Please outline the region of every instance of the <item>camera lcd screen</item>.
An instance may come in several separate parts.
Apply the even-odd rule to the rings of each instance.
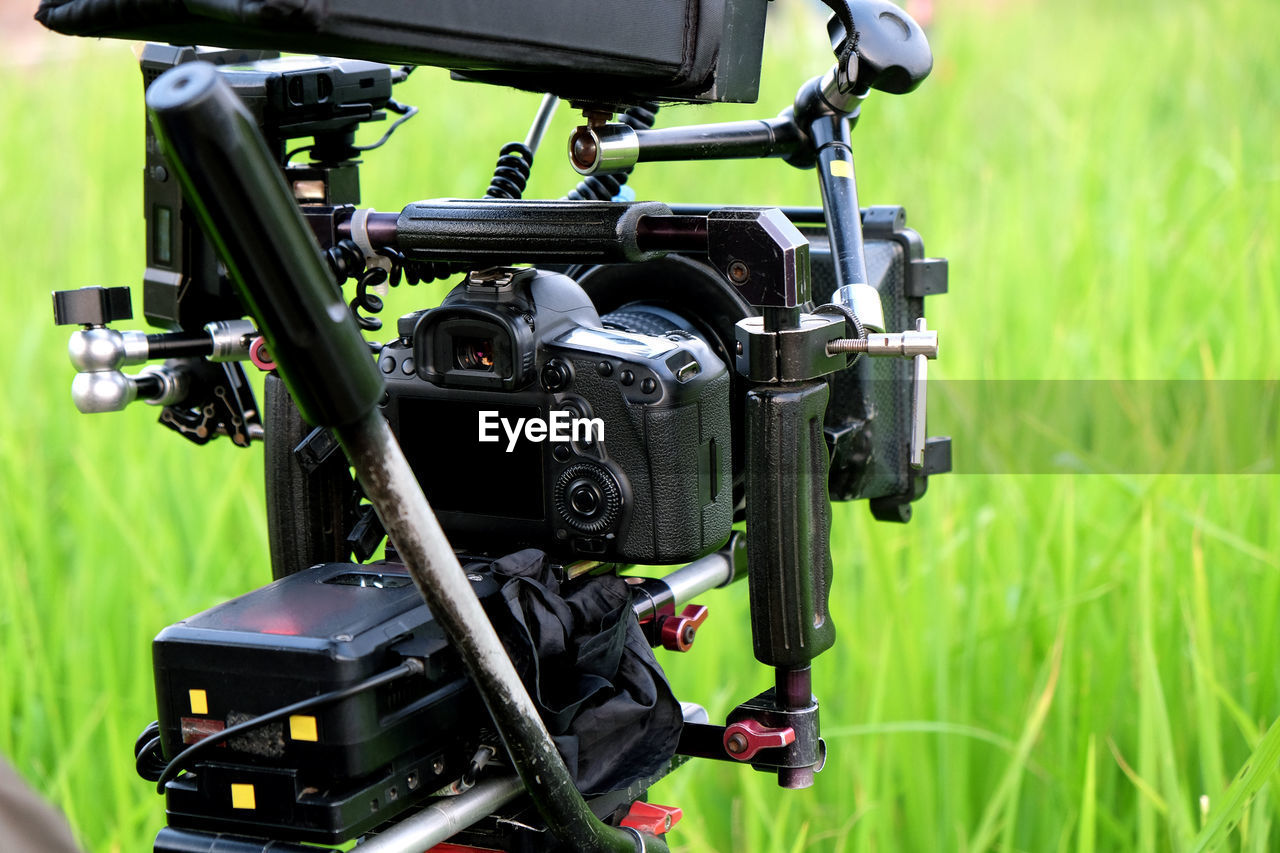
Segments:
[[[513,428],[524,419],[542,417],[538,407],[428,399],[403,396],[399,398],[399,437],[407,458],[434,510],[533,520],[544,519],[543,446],[520,435],[512,445],[502,425],[504,421]],[[489,418],[491,436],[496,435],[498,441],[480,442],[480,412],[497,412]]]

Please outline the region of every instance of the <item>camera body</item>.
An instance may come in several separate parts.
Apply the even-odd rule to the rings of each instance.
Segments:
[[[661,564],[693,559],[719,546],[728,537],[733,516],[729,373],[723,360],[698,336],[678,329],[658,336],[605,327],[586,293],[569,276],[544,270],[497,268],[469,275],[437,308],[406,315],[399,323],[399,338],[381,350],[379,361],[388,388],[383,410],[451,542],[470,551],[500,554],[526,547],[541,547],[556,558]]]

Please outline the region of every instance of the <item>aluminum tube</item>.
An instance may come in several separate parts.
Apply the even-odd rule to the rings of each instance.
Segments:
[[[733,576],[732,566],[727,556],[721,552],[714,552],[668,574],[661,579],[671,589],[675,602],[675,607],[678,613],[680,607],[704,592],[726,584]]]
[[[516,798],[524,788],[517,776],[484,780],[469,791],[456,797],[443,798],[433,803],[422,811],[396,824],[390,829],[377,835],[355,849],[361,853],[421,853],[446,840]]]
[[[524,143],[530,150],[536,154],[548,127],[555,113],[560,99],[555,94],[545,94],[542,100],[534,120],[526,137]]]

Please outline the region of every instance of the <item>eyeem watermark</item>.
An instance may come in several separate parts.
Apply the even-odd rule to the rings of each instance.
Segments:
[[[483,443],[495,443],[501,440],[500,429],[507,439],[506,452],[511,453],[520,437],[535,443],[546,441],[559,442],[581,442],[592,443],[604,440],[604,424],[600,418],[575,417],[568,411],[559,410],[551,412],[549,418],[517,418],[514,422],[491,410],[481,410],[478,414],[478,440]]]

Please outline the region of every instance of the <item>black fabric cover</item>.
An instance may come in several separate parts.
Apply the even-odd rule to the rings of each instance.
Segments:
[[[268,49],[417,65],[436,65],[472,74],[479,79],[570,96],[613,95],[644,100],[650,96],[694,101],[754,100],[757,89],[766,0],[441,0],[113,0],[41,0],[35,18],[51,29],[69,35],[122,38],[245,49]]]
[[[559,584],[541,551],[530,549],[508,555],[491,565],[495,576],[508,578],[501,591],[511,618],[495,617],[495,623],[577,786],[585,795],[615,791],[661,770],[674,754],[683,724],[681,710],[631,610],[631,596],[625,581],[611,574]]]

